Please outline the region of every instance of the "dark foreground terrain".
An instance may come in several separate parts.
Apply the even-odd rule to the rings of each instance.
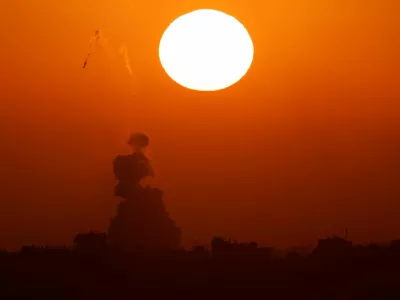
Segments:
[[[9,253],[5,251],[0,254],[0,299],[192,299],[196,298],[213,299],[249,299],[255,297],[261,299],[336,299],[340,300],[355,299],[400,299],[400,250],[399,243],[395,241],[387,246],[355,246],[343,239],[337,238],[320,240],[316,249],[306,257],[294,252],[277,257],[271,248],[259,248],[255,243],[245,244],[236,244],[220,239],[213,239],[211,252],[199,247],[189,251],[138,251],[134,253],[125,253],[105,248],[94,248],[76,247],[72,249],[53,247],[26,247],[17,253]]]

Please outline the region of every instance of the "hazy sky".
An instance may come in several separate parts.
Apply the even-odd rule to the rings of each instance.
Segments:
[[[125,143],[130,131],[145,131],[150,137],[150,153],[157,175],[154,184],[164,189],[166,204],[171,215],[182,228],[186,243],[207,243],[213,234],[282,247],[314,243],[318,237],[343,233],[348,226],[350,238],[358,242],[387,240],[400,237],[400,173],[400,41],[399,0],[372,0],[190,1],[169,1],[159,7],[159,1],[98,0],[38,1],[14,0],[3,3],[0,12],[0,247],[17,247],[23,244],[70,243],[76,233],[89,230],[106,230],[118,202],[113,196],[112,160],[117,154],[129,151]],[[236,17],[245,25],[253,39],[255,52],[253,64],[248,73],[240,82],[227,90],[211,93],[196,92],[182,88],[167,77],[158,60],[158,44],[164,29],[179,15],[199,8],[218,8]],[[108,40],[107,45],[94,53],[86,69],[81,69],[94,29],[100,29]],[[123,43],[129,51],[135,80],[130,79],[118,50]]]

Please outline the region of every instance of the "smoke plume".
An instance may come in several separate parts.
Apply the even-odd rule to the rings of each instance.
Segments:
[[[133,148],[135,152],[141,152],[147,147],[149,143],[149,139],[147,135],[143,133],[132,133],[128,141],[128,144]]]
[[[92,48],[94,44],[98,44],[99,40],[100,40],[101,36],[100,30],[95,30],[94,36],[93,36],[90,38],[89,47],[88,53],[85,59],[83,64],[83,68],[85,68],[87,65],[89,59],[92,53]]]
[[[130,76],[133,78],[133,73],[129,56],[127,48],[125,44],[122,44],[120,48],[120,54],[122,54],[124,59],[125,68],[126,68]]]
[[[112,61],[113,64],[120,64],[115,59],[115,54],[121,55],[124,66],[133,82],[134,76],[133,71],[129,55],[127,46],[123,43],[117,52],[113,47],[108,44],[108,40],[104,37],[100,30],[95,30],[94,35],[90,39],[89,46],[89,50],[83,64],[83,68],[86,68],[90,57],[91,57],[95,46],[105,51],[108,56]],[[137,92],[133,91],[133,96],[135,96]]]

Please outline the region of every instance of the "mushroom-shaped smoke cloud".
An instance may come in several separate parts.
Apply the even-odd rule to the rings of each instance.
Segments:
[[[149,139],[147,135],[143,133],[133,133],[130,137],[128,141],[128,144],[133,147],[135,153],[136,152],[140,152],[144,150],[149,144]]]

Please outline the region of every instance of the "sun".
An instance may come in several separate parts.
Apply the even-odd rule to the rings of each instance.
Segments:
[[[159,57],[162,66],[170,78],[180,85],[189,89],[203,91],[214,91],[224,89],[238,82],[247,72],[252,64],[254,52],[253,42],[246,28],[234,17],[219,11],[208,9],[201,9],[183,15],[174,20],[164,32],[159,44]]]

